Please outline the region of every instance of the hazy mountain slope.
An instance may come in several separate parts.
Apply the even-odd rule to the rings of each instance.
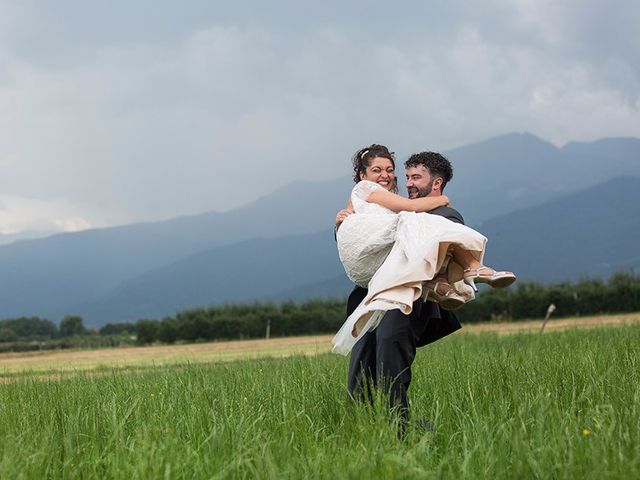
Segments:
[[[454,179],[446,190],[456,207],[465,212],[465,219],[472,223],[478,223],[495,216],[529,207],[596,184],[613,177],[624,175],[640,176],[640,139],[605,139],[594,143],[570,144],[561,149],[530,134],[525,133],[519,134],[513,133],[445,152],[454,165]]]
[[[588,165],[590,169],[599,166],[605,171],[614,168],[622,174],[629,175],[635,172],[640,162],[640,139],[631,137],[621,137],[617,138],[606,138],[590,142],[570,142],[563,147],[561,151],[581,156],[584,159],[582,163]],[[594,165],[601,158],[607,158],[607,163],[602,165]]]
[[[224,302],[238,302],[262,298],[272,298],[284,290],[313,281],[331,279],[342,270],[331,229],[316,234],[288,236],[276,239],[256,239],[211,249],[191,256],[174,264],[155,270],[122,284],[110,294],[94,304],[75,306],[74,312],[82,314],[90,324],[99,324],[107,321],[130,320],[147,317],[160,317],[189,307]]]
[[[607,276],[622,269],[640,268],[640,250],[638,246],[640,231],[640,178],[620,177],[594,187],[542,205],[496,218],[486,222],[478,229],[489,238],[486,260],[498,268],[507,268],[517,272],[522,279],[533,279],[543,281],[574,279],[586,276]]]
[[[19,315],[50,315],[71,305],[97,299],[127,279],[135,277],[149,270],[169,264],[194,253],[215,246],[260,236],[278,236],[315,231],[332,226],[336,211],[345,204],[350,186],[347,178],[323,183],[299,182],[283,188],[240,209],[227,213],[209,213],[161,222],[136,224],[118,227],[55,235],[49,238],[17,242],[0,248],[0,318]]]
[[[17,241],[25,240],[29,240],[51,236],[58,232],[32,231],[23,231],[23,232],[7,234],[0,234],[0,246],[7,245],[13,243]]]
[[[352,288],[338,261],[334,241],[330,230],[314,234],[273,239],[258,239],[208,250],[123,284],[114,292],[93,305],[86,305],[76,310],[94,323],[119,320],[132,320],[146,316],[159,317],[189,307],[232,301],[303,299],[317,297],[346,296]],[[608,275],[623,268],[640,267],[640,255],[636,246],[640,233],[640,178],[617,178],[593,188],[569,195],[543,205],[499,217],[486,222],[478,229],[490,238],[486,259],[488,264],[515,271],[521,280],[553,280],[576,279],[586,275],[595,276]]]
[[[307,283],[265,298],[267,300],[278,302],[290,300],[303,301],[308,299],[333,297],[340,298],[346,298],[354,288],[354,284],[351,282],[342,269],[340,269],[340,273],[334,277],[324,280]]]

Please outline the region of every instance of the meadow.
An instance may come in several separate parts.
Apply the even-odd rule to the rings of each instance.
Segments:
[[[51,375],[13,372],[0,386],[0,478],[185,478],[640,478],[640,324],[626,326],[505,335],[495,333],[457,334],[420,350],[416,360],[411,393],[413,419],[427,418],[436,428],[425,432],[416,423],[409,426],[405,439],[398,439],[396,422],[386,414],[382,399],[372,406],[352,403],[345,390],[347,359],[331,354],[196,363],[189,361],[163,365],[79,370],[61,378],[52,367]]]

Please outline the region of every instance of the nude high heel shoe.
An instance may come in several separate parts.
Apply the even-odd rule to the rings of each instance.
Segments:
[[[512,284],[516,281],[516,276],[512,272],[504,271],[496,271],[489,267],[484,266],[473,269],[470,268],[463,271],[464,282],[477,292],[477,288],[474,282],[487,284],[494,288],[505,288]],[[486,272],[481,272],[482,270],[486,270]],[[488,272],[493,271],[493,274]]]
[[[445,310],[456,310],[466,303],[465,299],[457,293],[453,286],[444,277],[438,277],[431,280],[423,282],[424,287],[429,290],[429,297],[433,299]]]

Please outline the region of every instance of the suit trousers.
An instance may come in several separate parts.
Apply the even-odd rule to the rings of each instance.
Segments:
[[[380,389],[387,395],[390,409],[396,409],[402,418],[406,420],[409,416],[408,391],[411,380],[411,366],[414,360],[419,339],[424,327],[424,322],[421,318],[420,311],[423,304],[422,299],[414,302],[412,314],[406,315],[396,308],[387,312],[376,329],[365,334],[354,346],[351,353],[348,377],[348,390],[353,399],[372,401],[374,389]]]

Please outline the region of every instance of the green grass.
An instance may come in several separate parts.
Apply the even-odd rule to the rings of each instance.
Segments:
[[[151,368],[138,371],[105,371],[81,374],[64,380],[39,380],[29,376],[0,385],[0,478],[186,478],[640,478],[640,326],[497,337],[493,335],[457,335],[420,350],[414,368],[414,380],[410,391],[414,418],[425,417],[435,424],[436,432],[424,434],[412,426],[405,441],[397,440],[396,425],[389,421],[380,402],[373,408],[351,402],[345,392],[346,359],[332,355]]]

